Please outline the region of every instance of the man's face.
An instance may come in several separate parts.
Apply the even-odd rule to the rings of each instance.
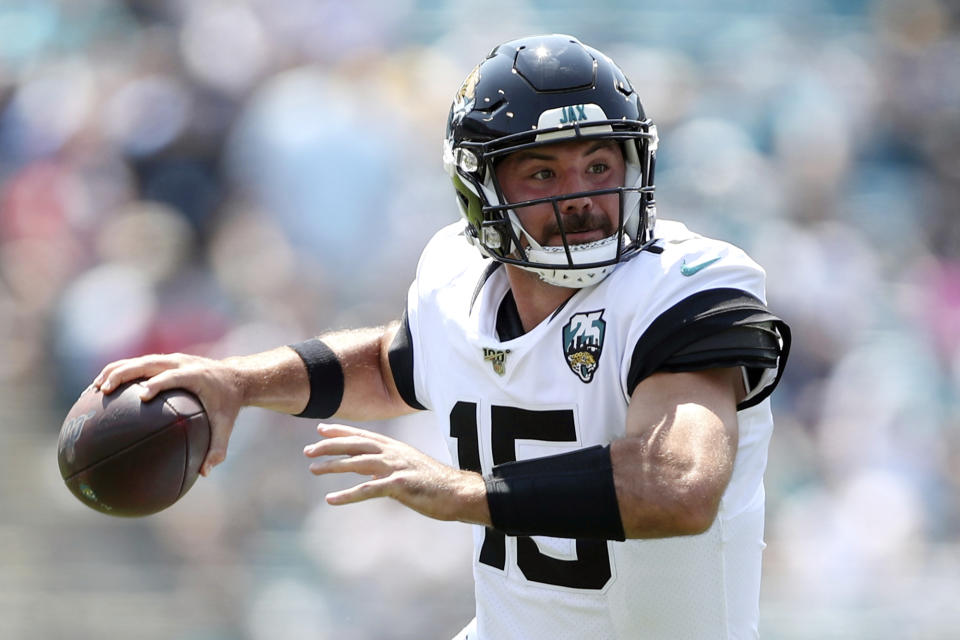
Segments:
[[[506,157],[497,166],[495,173],[508,203],[624,186],[625,162],[619,145],[612,141],[576,140],[558,143],[516,152]],[[558,201],[563,226],[569,244],[580,244],[597,241],[614,234],[619,220],[619,194],[580,197]],[[516,208],[516,213],[527,232],[543,246],[562,246],[563,242],[552,204],[548,202],[532,206]]]

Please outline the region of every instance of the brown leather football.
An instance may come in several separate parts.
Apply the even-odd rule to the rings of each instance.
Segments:
[[[158,393],[150,402],[142,403],[138,394],[143,390],[137,382],[130,382],[108,395],[88,386],[70,410],[61,428],[58,446],[58,461],[62,477],[70,491],[87,506],[113,516],[137,517],[152,514],[169,507],[182,497],[194,484],[209,447],[210,429],[206,413],[196,396],[180,388]]]

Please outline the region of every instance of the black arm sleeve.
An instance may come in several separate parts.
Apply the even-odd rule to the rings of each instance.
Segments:
[[[415,390],[414,373],[414,356],[412,338],[406,310],[404,310],[398,331],[388,350],[388,359],[395,384],[401,396],[410,407],[422,410],[426,409],[417,399]]]
[[[751,387],[756,385],[765,369],[778,369],[775,379],[761,391],[738,405],[740,410],[757,404],[770,395],[778,383],[786,363],[790,344],[790,333],[788,325],[770,312],[760,300],[743,291],[735,289],[715,289],[697,293],[676,304],[658,317],[638,340],[633,352],[628,377],[628,393],[632,393],[639,383],[654,372],[665,371],[669,372],[692,371],[714,368],[740,366],[745,367]]]
[[[617,500],[609,445],[598,445],[562,454],[497,465],[485,479],[488,503],[493,527],[509,535],[543,535],[566,538],[585,538],[623,541],[625,537]]]

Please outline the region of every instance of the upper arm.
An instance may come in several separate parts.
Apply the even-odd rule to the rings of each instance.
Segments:
[[[736,435],[736,405],[745,392],[739,367],[672,373],[656,373],[646,378],[635,388],[628,408],[626,430],[626,437],[650,437],[659,425],[674,425],[688,427],[688,415],[711,416],[710,426],[724,424],[724,430]]]
[[[406,324],[406,315],[398,321],[393,321],[384,328],[379,347],[380,370],[382,375],[385,394],[396,415],[406,415],[425,408],[416,401],[413,389],[412,375],[413,359],[412,346],[409,346],[409,330]]]
[[[400,326],[398,321],[382,327],[344,331],[325,335],[323,339],[336,354],[342,366],[344,377],[344,392],[340,407],[335,415],[340,418],[359,420],[375,420],[399,416],[415,411],[401,398],[390,367],[389,348]]]
[[[625,437],[616,443],[611,452],[622,519],[627,537],[646,537],[697,533],[709,527],[716,515],[720,501],[732,474],[738,443],[737,402],[744,393],[742,376],[738,367],[677,373],[656,373],[645,378],[634,390],[628,410]]]

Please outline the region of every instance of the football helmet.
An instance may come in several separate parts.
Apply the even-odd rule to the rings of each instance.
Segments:
[[[466,221],[466,236],[482,253],[498,261],[532,271],[551,284],[578,289],[601,281],[615,264],[643,250],[652,242],[655,213],[653,173],[658,139],[655,125],[646,117],[637,93],[619,67],[608,56],[568,35],[547,35],[518,39],[498,46],[469,74],[456,95],[449,113],[443,151],[444,166],[453,181],[460,211]],[[498,160],[514,152],[574,139],[611,139],[620,144],[627,169],[623,187],[516,202],[506,202],[494,168]],[[551,203],[559,226],[563,230],[560,202],[579,197],[611,194],[619,194],[619,223],[615,234],[592,243],[571,244],[562,233],[562,246],[541,246],[524,228],[515,212],[522,207]]]

